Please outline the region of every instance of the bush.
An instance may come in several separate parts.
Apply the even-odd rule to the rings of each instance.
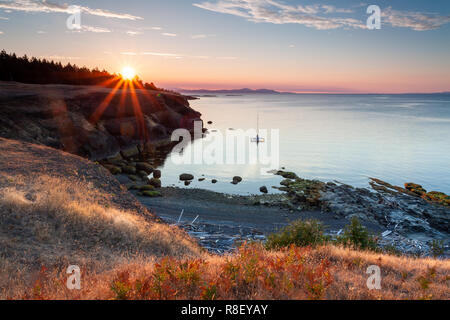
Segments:
[[[350,246],[356,249],[378,251],[377,243],[376,239],[371,235],[369,233],[365,227],[361,224],[357,217],[353,217],[350,224],[345,227],[342,236],[337,237],[337,243],[342,244],[345,246]]]
[[[443,255],[445,252],[444,240],[434,240],[430,243],[431,253],[434,258],[436,258]]]
[[[280,250],[277,255],[266,251],[261,244],[250,244],[244,243],[234,254],[221,258],[214,263],[199,259],[181,260],[166,258],[155,264],[153,270],[137,277],[131,277],[128,271],[120,272],[115,276],[109,288],[112,298],[120,300],[215,300],[219,299],[236,300],[243,300],[256,299],[261,300],[273,299],[277,300],[290,298],[303,299],[322,299],[326,297],[327,290],[333,283],[330,261],[325,257],[317,257],[313,255],[310,248],[300,248],[293,246]]]
[[[298,220],[287,226],[280,231],[280,232],[269,235],[266,245],[267,249],[276,249],[285,247],[289,247],[291,245],[295,245],[300,247],[309,246],[314,246],[324,244],[328,239],[323,233],[323,225],[319,222],[315,220],[308,220],[306,221]]]

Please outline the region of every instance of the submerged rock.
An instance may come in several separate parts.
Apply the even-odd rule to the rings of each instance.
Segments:
[[[161,171],[159,170],[154,170],[153,173],[153,177],[159,179],[161,178]]]
[[[194,179],[194,176],[191,174],[183,173],[185,174],[181,174],[179,178],[182,181],[190,181]]]
[[[293,172],[290,172],[281,170],[276,173],[276,175],[277,175],[281,176],[286,179],[295,179],[299,177]]]
[[[232,185],[233,184],[237,185],[238,183],[242,182],[243,178],[242,180],[242,177],[238,176],[237,176],[233,177]]]

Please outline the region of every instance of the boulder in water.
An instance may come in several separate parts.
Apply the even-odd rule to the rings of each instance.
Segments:
[[[191,174],[189,174],[183,173],[185,174],[181,174],[179,178],[182,181],[192,181],[194,178],[195,177]]]

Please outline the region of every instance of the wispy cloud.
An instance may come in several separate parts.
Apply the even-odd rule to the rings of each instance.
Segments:
[[[46,31],[38,30],[37,33],[40,34],[46,34],[47,32]]]
[[[191,39],[204,39],[210,37],[215,37],[215,35],[211,34],[212,35],[204,34],[194,34],[196,35],[191,35]]]
[[[214,1],[207,1],[200,3],[193,3],[194,6],[210,11],[238,16],[253,22],[263,22],[277,24],[299,24],[320,30],[325,30],[343,28],[362,29],[366,29],[365,18],[355,19],[344,15],[353,13],[355,7],[362,7],[366,5],[361,4],[349,9],[345,8],[338,8],[332,5],[324,5],[320,4],[308,5],[288,5],[276,0],[216,0]],[[420,31],[437,29],[450,22],[450,15],[446,16],[435,14],[416,12],[407,12],[394,10],[390,7],[382,10],[383,23],[396,27],[400,27],[409,28],[413,30]]]
[[[160,27],[152,27],[149,29],[154,30],[161,30],[164,28]]]
[[[320,5],[321,9],[326,13],[353,13],[354,11],[353,9],[337,8],[335,6],[331,5]]]
[[[9,18],[0,16],[0,20],[9,20]]]
[[[108,33],[112,32],[112,31],[106,28],[91,26],[86,25],[82,25],[80,29],[75,29],[69,32],[76,33],[88,32],[97,33]]]
[[[174,33],[162,33],[163,36],[174,37],[176,37],[178,35]]]
[[[328,5],[318,5],[320,4],[301,6],[303,5],[289,5],[273,0],[220,0],[216,2],[208,1],[200,3],[193,3],[194,6],[207,10],[216,12],[229,14],[245,18],[250,21],[255,22],[263,22],[277,24],[283,24],[294,23],[321,30],[344,28],[366,29],[365,24],[360,20],[347,17],[342,17],[328,16],[332,13],[349,13],[354,12],[350,9],[343,9]]]
[[[435,14],[415,12],[405,12],[394,10],[390,7],[382,11],[383,22],[384,20],[394,27],[400,27],[409,28],[418,31],[424,31],[437,29],[441,27],[446,24],[450,23],[450,16],[442,16]]]
[[[38,57],[41,59],[52,60],[77,60],[81,58],[79,57],[64,56],[56,55],[50,55],[46,56],[42,56]]]
[[[142,33],[144,32],[137,31],[128,31],[125,33],[131,36],[135,36],[144,34]]]
[[[0,8],[10,10],[26,12],[58,13],[66,13],[70,15],[71,11],[68,4],[60,4],[44,0],[16,0],[10,1],[0,0]],[[108,10],[100,9],[95,9],[83,6],[80,6],[81,11],[86,14],[108,18],[124,19],[129,20],[142,20],[143,18],[129,14],[112,12]]]
[[[121,52],[122,55],[139,56],[137,55],[144,56],[152,56],[164,58],[180,59],[184,58],[199,59],[207,59],[211,58],[209,56],[199,55],[189,55],[174,53],[157,52],[151,51],[147,51],[143,52],[138,52],[140,53],[134,52]]]
[[[4,34],[4,32],[2,31],[0,31],[0,35]]]
[[[143,52],[140,54],[145,55],[156,56],[161,57],[174,58],[178,58],[178,59],[183,57],[183,55],[179,54],[172,53],[168,53],[152,52]]]

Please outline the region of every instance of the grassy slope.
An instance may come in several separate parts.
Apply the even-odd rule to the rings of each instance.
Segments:
[[[181,230],[161,223],[143,207],[104,169],[78,157],[48,148],[8,140],[0,139],[0,290],[0,298],[53,299],[108,299],[113,298],[136,299],[178,299],[182,298],[203,299],[399,299],[449,299],[450,260],[417,259],[357,251],[329,246],[314,249],[297,248],[281,251],[267,251],[259,245],[247,245],[234,254],[223,257],[207,255]],[[82,267],[82,291],[70,291],[65,288],[66,268],[74,263]],[[382,275],[381,290],[369,290],[366,285],[367,277],[366,270],[369,265],[380,265]]]
[[[159,222],[157,218],[137,202],[105,169],[81,158],[48,148],[0,138],[0,244],[0,288],[6,290],[16,286],[21,287],[31,280],[43,265],[49,269],[63,269],[72,264],[82,265],[94,272],[101,272],[109,270],[119,263],[128,263],[132,261],[150,261],[155,258],[166,256],[184,257],[201,255],[201,249],[183,231]]]

